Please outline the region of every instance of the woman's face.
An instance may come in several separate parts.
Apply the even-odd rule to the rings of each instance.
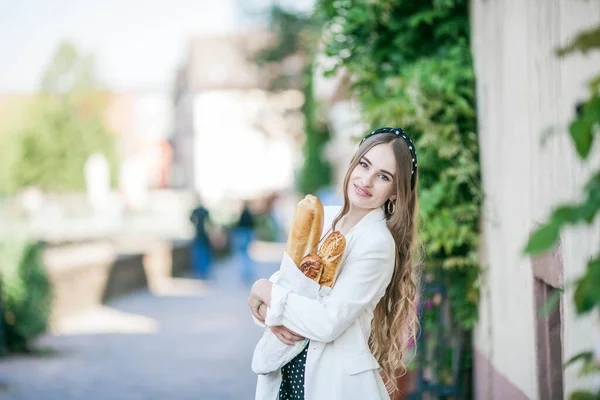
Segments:
[[[391,198],[395,190],[395,177],[397,166],[391,143],[383,143],[374,146],[364,155],[350,175],[347,192],[351,206],[361,209],[374,209],[383,205],[387,199]]]

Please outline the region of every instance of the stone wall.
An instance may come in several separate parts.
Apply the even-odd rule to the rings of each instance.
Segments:
[[[52,312],[52,320],[74,314],[104,303],[107,299],[126,294],[139,289],[150,288],[171,277],[184,275],[190,271],[189,243],[185,241],[178,242],[154,242],[132,252],[120,253],[111,243],[93,243],[64,246],[48,249],[44,257],[50,280],[53,286],[54,296]]]

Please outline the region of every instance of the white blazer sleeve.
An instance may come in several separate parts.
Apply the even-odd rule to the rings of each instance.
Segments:
[[[362,232],[360,236],[355,238],[354,245],[341,267],[342,269],[333,288],[328,295],[314,299],[301,296],[276,283],[272,285],[271,304],[267,312],[266,325],[271,326],[282,325],[307,338],[327,343],[333,341],[347,329],[369,305],[375,306],[384,294],[392,276],[395,259],[395,244],[391,235],[388,231],[377,229]]]

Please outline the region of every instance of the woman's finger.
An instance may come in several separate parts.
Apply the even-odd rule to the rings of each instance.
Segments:
[[[288,339],[285,334],[281,327],[271,327],[272,332],[273,332],[278,339],[283,343],[290,346],[294,344],[294,342]]]
[[[285,343],[291,346],[294,345],[294,342],[288,338],[284,335],[282,333],[283,340],[284,338],[284,343]]]
[[[266,322],[264,320],[264,319],[259,312],[259,309],[257,308],[251,308],[251,311],[254,317],[262,323]]]
[[[289,329],[290,328],[282,327],[285,329],[291,334],[296,336],[304,338],[302,336],[295,332]]]
[[[287,328],[283,327],[282,327],[286,332],[286,336],[292,340],[295,341],[301,341],[305,339],[304,337]]]
[[[290,339],[294,341],[294,342],[303,341],[305,338],[301,336],[297,335],[291,335]]]
[[[264,323],[264,319],[261,315],[259,311],[260,307],[263,303],[255,297],[251,295],[248,301],[248,305],[250,309],[253,316],[262,323]]]
[[[255,310],[253,310],[252,313],[255,318],[260,322],[264,324],[265,322],[265,321],[259,313]]]
[[[258,313],[259,313],[263,320],[266,318],[267,308],[266,304],[262,302],[258,309]]]
[[[292,344],[295,342],[302,341],[306,338],[290,330],[284,326],[274,326],[276,327],[271,327],[274,333],[283,335],[283,337],[287,340],[292,342]]]

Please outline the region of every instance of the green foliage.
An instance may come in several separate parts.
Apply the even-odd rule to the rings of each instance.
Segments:
[[[448,288],[448,316],[441,327],[435,312],[425,312],[422,324],[423,334],[427,335],[424,356],[437,381],[446,383],[451,377],[453,360],[448,345],[461,337],[465,338],[477,320],[481,268],[478,255],[480,207],[482,202],[476,117],[475,81],[469,41],[468,1],[464,0],[426,0],[417,2],[410,0],[322,0],[317,3],[319,18],[327,22],[325,34],[325,52],[335,63],[329,74],[343,68],[350,78],[351,94],[361,103],[363,119],[373,128],[385,126],[400,126],[410,134],[418,148],[419,166],[419,205],[422,224],[420,237],[426,252],[426,273],[431,280]],[[435,297],[422,295],[421,306],[435,303]],[[467,348],[462,367],[468,370],[472,359]],[[443,343],[436,343],[439,333]],[[437,346],[444,348],[441,357]]]
[[[565,368],[570,365],[574,364],[580,361],[582,362],[579,372],[579,376],[584,376],[589,374],[596,373],[596,374],[600,372],[600,364],[594,358],[594,353],[591,351],[584,351],[574,356],[564,364]],[[572,394],[570,398],[573,400],[579,398],[588,398],[599,399],[600,393],[594,395],[594,394],[586,392],[580,391]],[[592,396],[590,397],[584,397],[586,396]]]
[[[564,292],[564,289],[554,289],[546,301],[546,303],[542,307],[539,312],[539,316],[542,318],[546,318],[552,315],[557,309],[560,303],[560,300]]]
[[[303,15],[287,11],[279,5],[274,5],[269,11],[270,30],[275,34],[275,42],[270,46],[261,52],[258,61],[262,64],[270,62],[279,62],[290,56],[308,51],[307,45],[302,39],[302,33],[306,31],[310,23],[308,16]]]
[[[13,193],[18,189],[18,185],[13,176],[13,171],[16,171],[16,166],[21,156],[21,141],[18,133],[27,117],[25,111],[28,105],[17,101],[9,102],[0,120],[0,197],[9,195]]]
[[[255,229],[255,233],[256,239],[261,241],[274,242],[278,240],[279,234],[279,229],[276,223],[269,212],[257,214],[254,216],[256,224]]]
[[[578,153],[583,159],[587,158],[593,143],[594,135],[598,132],[600,117],[600,97],[598,93],[594,93],[582,108],[581,115],[570,124],[570,133]]]
[[[422,324],[423,334],[427,335],[424,356],[439,383],[451,380],[453,360],[448,345],[461,337],[465,338],[477,320],[481,269],[478,255],[480,210],[482,199],[476,119],[476,103],[475,80],[469,42],[468,2],[464,0],[428,0],[416,2],[411,0],[320,0],[318,4],[319,18],[326,21],[325,52],[335,63],[329,74],[343,68],[350,78],[352,95],[361,103],[363,119],[373,128],[385,126],[400,126],[410,134],[418,148],[421,237],[426,253],[426,273],[431,280],[448,288],[447,317],[441,327],[433,308],[425,312]],[[424,294],[419,303],[426,308],[437,300]],[[472,360],[467,347],[462,367],[468,370]],[[436,343],[439,334],[441,339],[443,343]]]
[[[56,192],[85,191],[84,167],[87,157],[96,152],[102,153],[109,159],[114,175],[116,162],[116,151],[113,137],[107,130],[102,120],[102,114],[106,105],[107,95],[102,91],[93,87],[91,59],[79,55],[71,45],[62,45],[46,71],[42,85],[43,91],[28,103],[20,106],[19,120],[4,123],[0,128],[0,163],[4,170],[0,178],[0,195],[10,195],[27,186],[36,186],[43,190]]]
[[[573,400],[599,400],[600,396],[587,392],[583,391],[576,391],[571,394],[570,399]]]
[[[108,133],[98,115],[83,116],[75,109],[76,105],[67,100],[51,96],[41,96],[31,110],[31,120],[18,135],[20,142],[21,156],[15,164],[13,176],[17,187],[36,186],[43,190],[56,192],[79,191],[85,190],[84,167],[88,157],[95,152],[100,152],[111,157],[114,165],[115,154],[113,138]]]
[[[600,206],[600,170],[596,170],[591,176],[585,186],[583,200],[578,203],[558,205],[552,212],[547,222],[532,233],[524,250],[525,254],[533,255],[548,251],[558,242],[561,232],[569,226],[584,224],[591,225],[595,222]],[[594,141],[595,137],[600,129],[600,73],[589,82],[590,98],[578,108],[578,114],[569,126],[569,132],[577,153],[582,160],[588,160]],[[575,283],[575,289],[573,298],[577,313],[581,314],[600,309],[600,253],[593,258],[589,260],[584,274]],[[577,52],[585,53],[600,49],[600,24],[592,29],[580,32],[570,45],[557,50],[558,56],[565,56]],[[585,352],[577,355],[567,362],[565,366],[582,359],[583,364],[579,375],[596,374],[600,372],[598,361],[593,359],[593,352]],[[576,391],[570,395],[571,400],[600,399],[600,392],[594,393],[582,391]]]
[[[439,275],[436,279],[450,282],[450,299],[452,311],[464,328],[470,328],[477,319],[479,265],[477,251],[479,240],[478,226],[482,196],[480,183],[475,103],[475,81],[469,43],[468,1],[459,0],[433,0],[416,2],[408,0],[384,0],[376,2],[365,0],[341,1],[323,0],[318,3],[318,11],[326,22],[325,51],[336,62],[332,72],[341,66],[350,74],[352,94],[361,102],[364,119],[374,128],[384,126],[401,126],[413,137],[419,150],[420,212],[423,222],[422,240],[426,248],[428,269]]]
[[[579,33],[570,44],[557,50],[557,55],[562,57],[573,53],[580,52],[584,54],[591,50],[596,50],[600,48],[600,25],[593,28],[579,32]]]
[[[308,16],[287,11],[276,4],[270,10],[270,27],[276,36],[274,44],[261,52],[257,61],[262,65],[270,63],[280,65],[274,69],[281,72],[271,77],[271,88],[275,90],[292,88],[296,86],[300,87],[303,92],[305,100],[302,109],[306,137],[304,145],[304,162],[297,179],[297,188],[302,194],[315,193],[320,189],[331,185],[331,167],[323,156],[323,149],[330,137],[326,123],[319,119],[317,111],[319,106],[314,99],[312,77],[313,72],[312,65],[316,47],[316,43],[319,21]],[[293,57],[302,60],[303,64],[299,76],[293,77],[285,72],[284,62]]]
[[[58,47],[51,62],[45,71],[42,80],[41,87],[44,92],[57,93],[69,93],[75,91],[83,91],[97,88],[98,84],[95,70],[94,59],[89,55],[82,55],[72,43],[65,42]]]
[[[2,290],[3,319],[5,346],[9,351],[29,351],[29,345],[32,339],[46,331],[51,309],[51,288],[41,258],[43,247],[40,243],[32,244],[22,240],[11,240],[0,244],[0,257],[2,264],[2,275],[0,275]]]
[[[585,198],[581,203],[561,205],[554,209],[548,221],[531,234],[525,249],[525,253],[530,254],[538,254],[546,251],[556,244],[559,238],[560,231],[569,225],[575,225],[581,223],[591,224],[594,220],[600,208],[600,170],[590,178],[585,187]]]
[[[316,118],[316,107],[312,87],[312,69],[309,65],[306,75],[307,81],[305,92],[305,101],[303,105],[303,113],[305,120],[305,126],[306,138],[304,150],[304,162],[297,182],[298,190],[303,194],[314,194],[320,189],[331,185],[331,167],[327,161],[323,158],[323,149],[325,145],[330,138],[327,126]]]

